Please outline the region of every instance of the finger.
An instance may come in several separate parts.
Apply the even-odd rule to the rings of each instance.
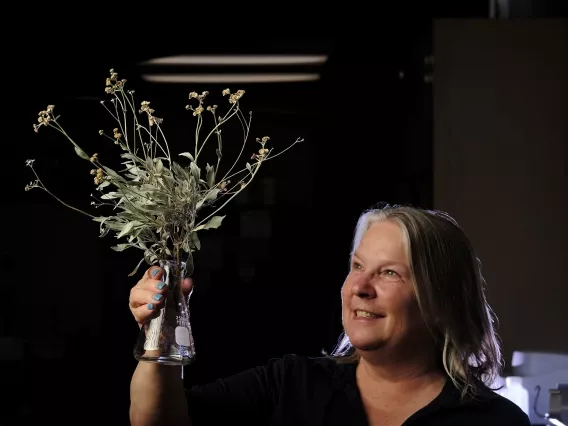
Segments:
[[[163,269],[157,266],[151,266],[146,272],[144,276],[144,278],[154,279],[159,280],[163,277],[164,272]]]
[[[187,296],[193,287],[193,283],[191,278],[185,278],[182,282],[181,286],[183,295],[186,296]]]
[[[129,306],[134,309],[144,305],[153,304],[157,306],[162,306],[166,297],[166,290],[150,290],[142,288],[135,288],[130,291]]]
[[[168,292],[168,285],[164,282],[159,280],[149,279],[144,279],[139,282],[134,288],[136,288],[162,294]]]
[[[132,313],[137,323],[141,325],[145,323],[158,316],[160,312],[161,305],[154,303],[149,303],[135,308],[131,308]]]
[[[160,268],[154,268],[153,270],[149,270],[142,279],[139,280],[135,287],[144,289],[151,290],[158,292],[162,292],[167,288],[167,284],[161,280],[163,272]],[[154,279],[151,277],[154,272],[157,272]]]

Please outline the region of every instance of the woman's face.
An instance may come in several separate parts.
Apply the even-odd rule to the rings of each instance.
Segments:
[[[352,345],[361,351],[372,351],[385,348],[395,348],[408,347],[423,340],[424,335],[427,331],[414,294],[409,261],[406,255],[405,239],[401,228],[396,222],[385,220],[372,224],[363,236],[352,258],[351,269],[342,288],[342,317],[344,329]]]

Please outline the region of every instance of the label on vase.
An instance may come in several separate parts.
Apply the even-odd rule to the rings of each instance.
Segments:
[[[185,327],[178,326],[175,330],[175,335],[176,343],[181,346],[190,346],[191,343],[190,338],[189,330]]]

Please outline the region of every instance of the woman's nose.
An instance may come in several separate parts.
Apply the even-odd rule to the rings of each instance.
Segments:
[[[352,286],[352,293],[357,296],[364,299],[371,299],[376,297],[376,292],[372,283],[370,277],[364,276],[359,276]]]

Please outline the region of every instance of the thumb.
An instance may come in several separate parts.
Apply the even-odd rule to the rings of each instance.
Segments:
[[[183,295],[184,295],[186,298],[193,287],[193,282],[191,278],[185,278],[182,283],[181,286]]]

